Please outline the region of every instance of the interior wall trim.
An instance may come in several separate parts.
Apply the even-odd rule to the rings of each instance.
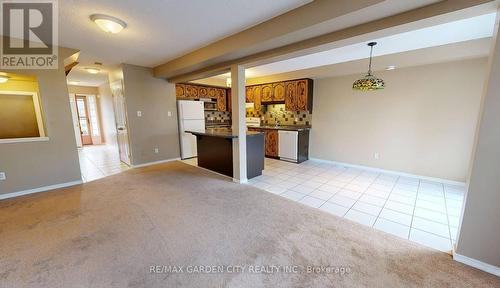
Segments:
[[[17,197],[36,193],[43,192],[56,189],[68,187],[80,184],[84,183],[83,182],[80,178],[80,180],[57,184],[40,187],[26,190],[15,192],[3,194],[0,194],[0,200],[2,200]]]
[[[497,276],[500,277],[500,267],[495,266],[463,255],[459,254],[454,251],[453,252],[453,259],[456,261],[464,264],[492,274]]]
[[[427,181],[436,182],[440,182],[446,184],[457,186],[465,187],[467,183],[445,179],[414,174],[379,168],[367,166],[353,164],[335,161],[330,160],[326,160],[315,158],[310,158],[311,160],[343,166],[347,167],[363,169],[365,170],[383,173],[392,174],[405,177],[419,178]]]
[[[131,165],[132,168],[137,168],[149,166],[157,164],[165,163],[174,161],[181,160],[181,158],[179,157],[170,159],[162,160],[151,162],[144,163],[135,165]]]

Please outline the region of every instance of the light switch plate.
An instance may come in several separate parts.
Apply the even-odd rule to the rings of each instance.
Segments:
[[[167,113],[168,117],[171,117],[172,115],[171,111],[168,111]]]
[[[160,153],[159,152],[159,148],[154,148],[155,155],[156,154]]]
[[[2,180],[6,180],[6,176],[5,172],[0,172],[0,182]]]
[[[142,111],[137,111],[137,117],[142,117]]]

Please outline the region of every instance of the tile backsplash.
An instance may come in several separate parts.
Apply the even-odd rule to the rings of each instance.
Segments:
[[[205,120],[208,122],[227,122],[231,121],[231,113],[226,111],[205,111]]]
[[[312,115],[309,111],[297,111],[293,112],[285,110],[285,104],[273,104],[271,105],[262,106],[261,110],[255,110],[251,108],[246,109],[246,117],[260,117],[263,124],[267,124],[274,125],[278,120],[280,125],[311,125]]]

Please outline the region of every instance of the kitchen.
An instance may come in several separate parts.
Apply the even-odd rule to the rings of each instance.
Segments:
[[[313,80],[308,78],[246,86],[246,109],[247,141],[252,145],[263,146],[261,150],[248,146],[247,157],[249,166],[258,167],[248,173],[248,180],[262,174],[264,156],[289,162],[300,163],[309,159],[309,135],[311,127],[313,99]],[[201,139],[205,136],[213,136],[221,138],[234,139],[231,133],[231,89],[227,87],[214,86],[191,83],[176,84],[176,95],[178,107],[181,154],[182,159],[198,158],[198,165],[228,176],[232,176],[231,171],[228,167],[232,163],[232,159],[222,163],[220,158],[231,157],[228,151],[214,163],[214,157],[201,155],[206,149],[206,145],[225,146],[213,143],[209,145],[206,139],[203,148]],[[257,140],[248,141],[248,139],[259,138],[258,134],[263,136],[262,144]],[[209,154],[214,155],[214,149],[210,149]],[[259,159],[258,163],[254,163],[253,159]],[[213,160],[201,160],[209,158]]]

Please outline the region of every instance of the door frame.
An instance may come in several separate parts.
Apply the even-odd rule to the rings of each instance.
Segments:
[[[78,94],[75,93],[76,113],[77,111],[78,123],[80,132],[80,136],[82,141],[82,146],[87,145],[93,145],[92,134],[92,128],[90,124],[90,116],[88,106],[88,100],[86,95],[82,95]],[[82,132],[80,121],[80,113],[79,111],[77,101],[78,103],[78,99],[82,99],[84,102],[85,111],[86,115],[87,123],[89,134],[88,136],[90,140],[90,144],[86,144],[83,137]]]
[[[116,80],[116,81],[109,83],[112,97],[113,105],[113,112],[115,120],[116,135],[118,148],[120,157],[120,161],[128,165],[128,166],[132,166],[132,153],[131,148],[130,133],[127,109],[126,100],[124,93],[124,86],[122,80]],[[121,95],[122,100],[123,98],[123,110],[125,122],[125,126],[127,131],[127,147],[128,145],[127,161],[121,158],[122,153],[120,145],[119,133],[117,117],[117,113],[116,109],[117,101],[115,91],[119,88]]]

